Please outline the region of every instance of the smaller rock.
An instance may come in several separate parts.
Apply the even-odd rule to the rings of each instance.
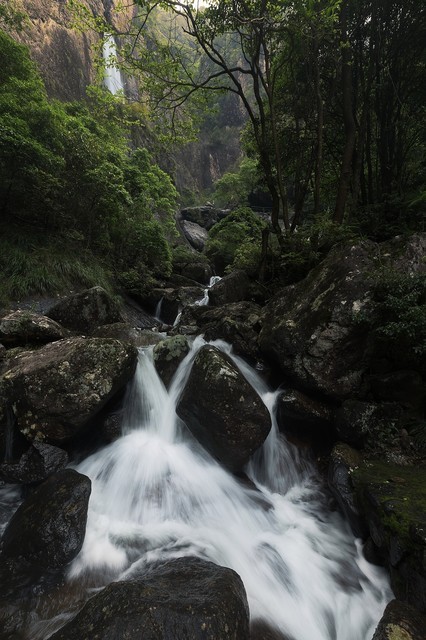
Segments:
[[[246,299],[250,286],[250,282],[248,277],[244,271],[237,270],[224,277],[212,287],[209,289],[209,303],[214,306],[218,306],[229,303],[236,302]]]
[[[164,340],[156,345],[153,352],[155,365],[158,372],[165,386],[169,387],[171,381],[179,365],[188,353],[190,348],[187,338],[182,335],[175,335]]]
[[[3,462],[0,466],[0,478],[9,483],[21,483],[28,484],[40,482],[44,480],[49,476],[63,468],[68,464],[68,454],[60,448],[44,443],[38,442],[34,442],[27,451],[23,454],[18,462]]]
[[[0,339],[6,344],[15,346],[36,343],[46,343],[65,338],[64,329],[55,321],[45,316],[25,310],[17,310],[3,317],[0,323]]]
[[[331,420],[332,416],[332,409],[327,405],[306,395],[299,391],[292,389],[287,389],[279,395],[277,402],[277,419],[279,427],[285,434],[304,440],[319,444],[326,444],[330,439],[333,433]]]
[[[118,305],[112,297],[100,285],[92,288],[72,295],[62,300],[49,309],[47,315],[54,320],[67,328],[85,333],[89,333],[100,325],[110,324],[117,322],[121,322],[122,318]]]
[[[425,640],[426,624],[426,617],[413,607],[404,602],[397,600],[392,600],[387,606],[373,636],[372,640]]]

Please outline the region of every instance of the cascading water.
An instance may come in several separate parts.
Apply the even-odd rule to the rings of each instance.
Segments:
[[[210,279],[208,287],[204,289],[204,293],[203,298],[195,303],[196,304],[200,306],[207,306],[209,303],[209,289],[222,279],[221,278],[220,276],[212,276]]]
[[[103,57],[105,64],[105,73],[104,80],[106,88],[114,95],[124,91],[124,87],[120,70],[116,65],[117,57],[117,49],[114,37],[110,34],[106,34],[103,46]]]
[[[247,592],[252,620],[263,619],[292,640],[370,640],[387,601],[393,597],[384,571],[367,563],[346,524],[338,514],[329,510],[327,500],[313,467],[296,455],[296,451],[278,432],[274,418],[270,436],[246,469],[252,484],[241,482],[218,464],[191,436],[176,416],[175,407],[196,353],[204,340],[198,337],[177,372],[168,393],[155,371],[150,350],[141,353],[139,367],[126,401],[125,429],[121,438],[81,463],[77,469],[93,480],[85,543],[71,567],[69,576],[70,582],[99,587],[114,579],[128,579],[150,562],[191,555],[196,555],[233,569],[241,576]],[[238,358],[233,359],[272,411],[276,395],[268,390],[255,371]],[[224,343],[214,343],[222,349],[230,350]]]

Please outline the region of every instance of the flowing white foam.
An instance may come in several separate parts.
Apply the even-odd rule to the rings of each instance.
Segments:
[[[198,338],[179,369],[168,393],[158,378],[149,351],[143,352],[133,386],[128,395],[124,434],[122,438],[85,460],[77,469],[91,478],[93,484],[85,543],[70,572],[74,578],[97,571],[108,579],[126,578],[140,571],[150,562],[188,555],[196,555],[233,569],[241,576],[247,592],[252,619],[263,618],[293,640],[369,640],[387,602],[392,596],[387,577],[382,570],[367,563],[342,518],[328,509],[326,497],[313,468],[299,457],[278,432],[274,418],[271,432],[261,450],[248,465],[247,473],[251,481],[242,482],[223,469],[192,437],[177,417],[175,407],[196,353],[203,341]],[[268,390],[255,371],[238,358],[233,359],[272,411],[276,396]],[[217,346],[229,352],[230,347],[218,341]]]

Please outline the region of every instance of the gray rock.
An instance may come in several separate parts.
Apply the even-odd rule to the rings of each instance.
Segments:
[[[202,252],[205,246],[208,236],[208,231],[199,225],[199,224],[185,220],[181,221],[181,227],[185,237],[191,245],[195,249],[200,252]]]
[[[0,566],[0,593],[5,596],[9,596],[16,590],[46,574],[64,569],[80,551],[84,540],[86,526],[88,503],[91,490],[91,483],[89,478],[70,469],[65,469],[51,476],[35,489],[16,511],[6,528],[1,541]]]
[[[153,352],[155,365],[161,379],[166,387],[168,387],[179,365],[188,353],[189,351],[189,344],[187,338],[182,335],[176,335],[167,338],[156,345]]]
[[[198,352],[185,387],[177,407],[177,413],[185,422],[193,434],[209,452],[232,471],[239,471],[247,462],[256,449],[260,447],[269,433],[271,425],[269,413],[257,394],[245,379],[229,357],[211,345],[205,345]]]
[[[80,640],[85,637],[94,640],[108,639],[121,640],[141,638],[147,640],[246,640],[249,636],[249,616],[247,600],[243,584],[239,576],[232,570],[198,558],[178,558],[150,568],[136,579],[112,583],[90,600],[74,619],[52,636],[52,640]]]
[[[196,206],[192,207],[183,208],[180,213],[181,219],[195,223],[208,230],[230,211],[226,210],[222,210],[218,210],[211,206]]]
[[[337,437],[342,441],[354,447],[362,447],[368,444],[373,446],[382,432],[388,432],[394,429],[397,433],[397,426],[402,411],[401,406],[395,403],[381,403],[381,404],[350,399],[343,402],[340,408],[336,409],[334,421]]]
[[[128,323],[115,323],[107,325],[103,325],[94,330],[91,337],[110,338],[130,343],[136,347],[140,347],[154,345],[161,341],[164,338],[156,332],[149,329],[142,330],[135,328]]]
[[[65,338],[65,331],[57,322],[45,316],[25,310],[17,310],[3,317],[0,322],[0,340],[9,345],[22,345],[30,343],[46,343]]]
[[[426,624],[426,617],[413,607],[404,602],[396,600],[392,600],[387,606],[373,636],[372,640],[425,640]]]
[[[62,300],[49,309],[46,315],[62,325],[70,329],[85,333],[89,333],[100,325],[109,324],[122,321],[122,317],[118,305],[108,293],[101,286],[97,286],[92,288],[72,295]]]
[[[18,428],[29,440],[45,440],[54,444],[59,444],[75,436],[81,428],[87,424],[114,395],[123,388],[133,375],[137,361],[137,351],[133,346],[111,339],[77,337],[49,344],[34,352],[27,352],[17,357],[13,365],[3,376],[1,381],[7,398],[13,406]]]

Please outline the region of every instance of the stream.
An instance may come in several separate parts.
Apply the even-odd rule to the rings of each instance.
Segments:
[[[385,570],[370,564],[363,558],[360,541],[355,540],[343,518],[330,507],[330,499],[313,465],[279,434],[274,416],[276,393],[269,390],[256,371],[239,358],[232,355],[230,346],[220,341],[212,343],[230,355],[271,412],[273,427],[263,446],[255,455],[246,470],[249,481],[240,480],[225,470],[198,444],[174,412],[197,350],[205,343],[199,336],[177,371],[168,393],[155,371],[151,349],[141,350],[134,380],[127,392],[122,437],[84,460],[75,468],[92,479],[92,488],[85,541],[82,550],[69,568],[67,587],[49,615],[44,605],[44,614],[32,615],[28,639],[45,640],[81,607],[83,601],[112,580],[131,578],[150,563],[185,556],[197,556],[234,569],[241,577],[246,588],[252,620],[263,620],[280,631],[290,640],[371,640],[375,628],[392,593]]]

